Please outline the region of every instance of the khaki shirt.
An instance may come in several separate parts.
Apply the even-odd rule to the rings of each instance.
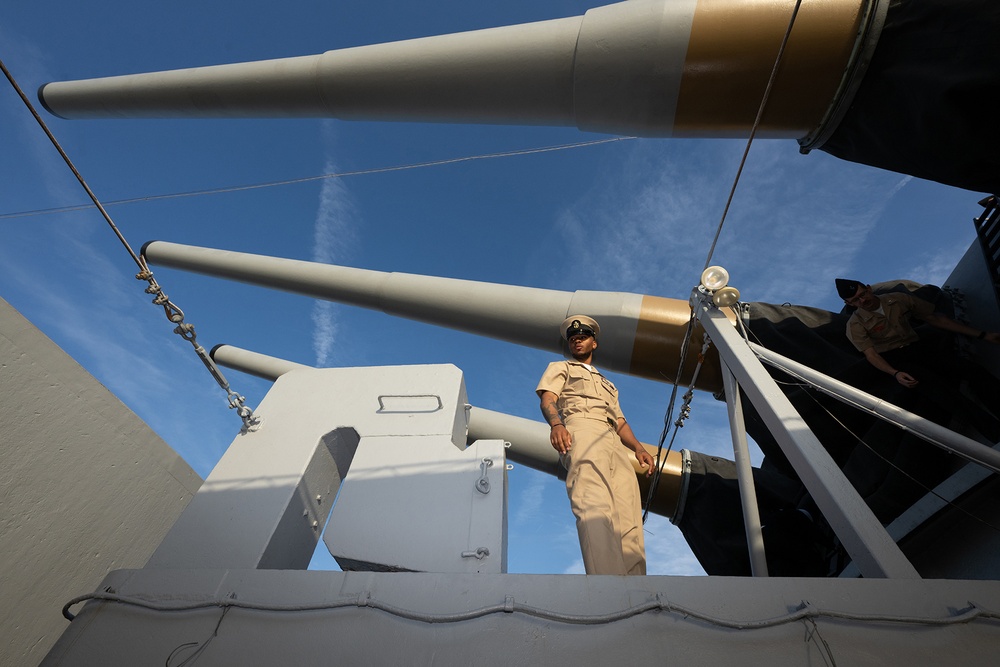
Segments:
[[[933,304],[909,294],[899,293],[891,293],[878,296],[884,315],[858,308],[847,322],[847,336],[858,350],[862,352],[872,347],[879,353],[897,349],[920,339],[909,322],[910,315],[922,318],[933,313]]]
[[[578,417],[610,422],[617,431],[619,419],[625,420],[619,405],[618,391],[614,384],[595,369],[590,371],[585,364],[574,361],[550,362],[539,383],[536,392],[549,391],[557,395],[557,406],[561,418],[565,420]]]

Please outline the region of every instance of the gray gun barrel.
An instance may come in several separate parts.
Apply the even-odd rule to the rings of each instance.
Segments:
[[[41,102],[53,114],[66,118],[145,117],[329,117],[352,119],[564,125],[586,130],[656,136],[745,136],[753,123],[794,4],[760,0],[632,0],[591,9],[582,16],[331,51],[317,55],[47,84],[38,91]],[[797,138],[818,130],[840,100],[851,95],[849,82],[860,77],[881,25],[869,19],[878,0],[827,0],[802,4],[761,127],[761,136]]]
[[[142,252],[150,264],[174,268],[381,311],[389,314],[563,354],[565,346],[558,328],[565,318],[576,313],[592,316],[601,324],[599,362],[603,368],[661,381],[675,381],[681,348],[690,318],[690,306],[687,301],[623,292],[583,291],[569,292],[400,273],[390,273],[191,246],[159,241],[146,242]],[[698,388],[715,392],[721,389],[721,375],[718,358],[711,349],[698,378]],[[703,332],[698,324],[680,382],[686,386],[696,363]]]
[[[997,0],[923,0],[914,3],[883,0],[631,0],[592,9],[582,16],[326,52],[320,55],[46,84],[39,91],[39,100],[51,113],[67,118],[146,117],[325,117],[349,119],[575,126],[583,130],[652,137],[745,137],[753,127],[773,70],[775,75],[755,136],[797,139],[803,153],[817,148],[843,159],[982,192],[1000,190],[1000,138],[987,100],[1000,98],[1000,49],[988,48],[1000,28]]]
[[[566,472],[549,440],[550,428],[544,423],[472,406],[469,412],[468,441],[500,439],[511,443],[508,455],[511,461],[563,479]],[[291,371],[313,367],[229,345],[221,344],[214,347],[210,354],[219,365],[273,381],[283,374]],[[662,476],[649,506],[651,512],[672,518],[676,510],[682,486],[682,465],[680,452],[670,452],[661,464]],[[639,478],[641,495],[646,499],[649,482],[644,470],[633,459],[633,465]],[[655,457],[655,446],[643,443],[645,448]]]

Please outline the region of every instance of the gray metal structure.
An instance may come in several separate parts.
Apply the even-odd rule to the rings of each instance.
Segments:
[[[203,482],[184,460],[103,385],[5,301],[0,299],[0,544],[0,587],[5,599],[0,614],[0,665],[36,665],[63,631],[66,624],[59,611],[69,591],[93,590],[112,569],[142,567]]]
[[[460,370],[447,366],[360,369],[295,369],[281,375],[256,411],[263,421],[260,429],[240,433],[146,565],[150,568],[306,569],[337,499],[327,543],[341,564],[356,569],[504,573],[506,557],[504,522],[506,496],[504,447],[501,440],[467,444],[467,398]],[[440,521],[424,526],[424,511],[439,517]],[[463,557],[462,552],[486,551],[478,557]]]
[[[460,665],[662,663],[667,658],[682,664],[798,665],[837,664],[882,666],[886,664],[959,665],[990,664],[995,658],[997,630],[989,610],[1000,603],[998,582],[696,577],[648,577],[330,572],[263,570],[142,570],[121,570],[108,575],[94,601],[81,611],[43,665],[109,665],[161,664],[172,655],[174,665],[197,653],[197,665],[289,664]]]

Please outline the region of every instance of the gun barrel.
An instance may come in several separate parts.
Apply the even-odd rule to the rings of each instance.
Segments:
[[[208,354],[217,364],[264,379],[274,381],[283,374],[298,369],[312,367],[283,359],[255,352],[226,344],[218,344]]]
[[[142,252],[150,263],[381,311],[393,315],[564,354],[564,343],[557,328],[571,314],[588,314],[601,324],[600,364],[604,368],[661,381],[675,380],[682,346],[690,319],[690,305],[686,301],[632,293],[591,291],[569,292],[400,273],[389,273],[191,246],[152,240],[143,246]],[[698,388],[715,392],[721,388],[721,372],[717,356],[710,352],[698,377]],[[691,345],[680,382],[687,385],[695,367],[699,345]],[[702,338],[700,327],[693,333],[697,342]]]
[[[632,0],[591,9],[582,16],[331,51],[317,55],[47,84],[38,93],[48,111],[65,118],[129,117],[318,116],[354,119],[566,125],[586,130],[657,136],[745,136],[752,125],[795,3],[769,0]],[[760,130],[763,136],[800,137],[818,128],[841,93],[848,75],[865,64],[863,43],[875,48],[865,17],[873,0],[829,0],[801,6]]]

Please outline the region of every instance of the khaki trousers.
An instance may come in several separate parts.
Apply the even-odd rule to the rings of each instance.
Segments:
[[[640,497],[636,476],[631,461],[632,452],[622,444],[618,435],[609,423],[585,418],[567,419],[566,425],[573,438],[573,444],[566,458],[568,473],[566,483],[572,510],[576,518],[580,545],[587,574],[640,575],[646,573]]]

